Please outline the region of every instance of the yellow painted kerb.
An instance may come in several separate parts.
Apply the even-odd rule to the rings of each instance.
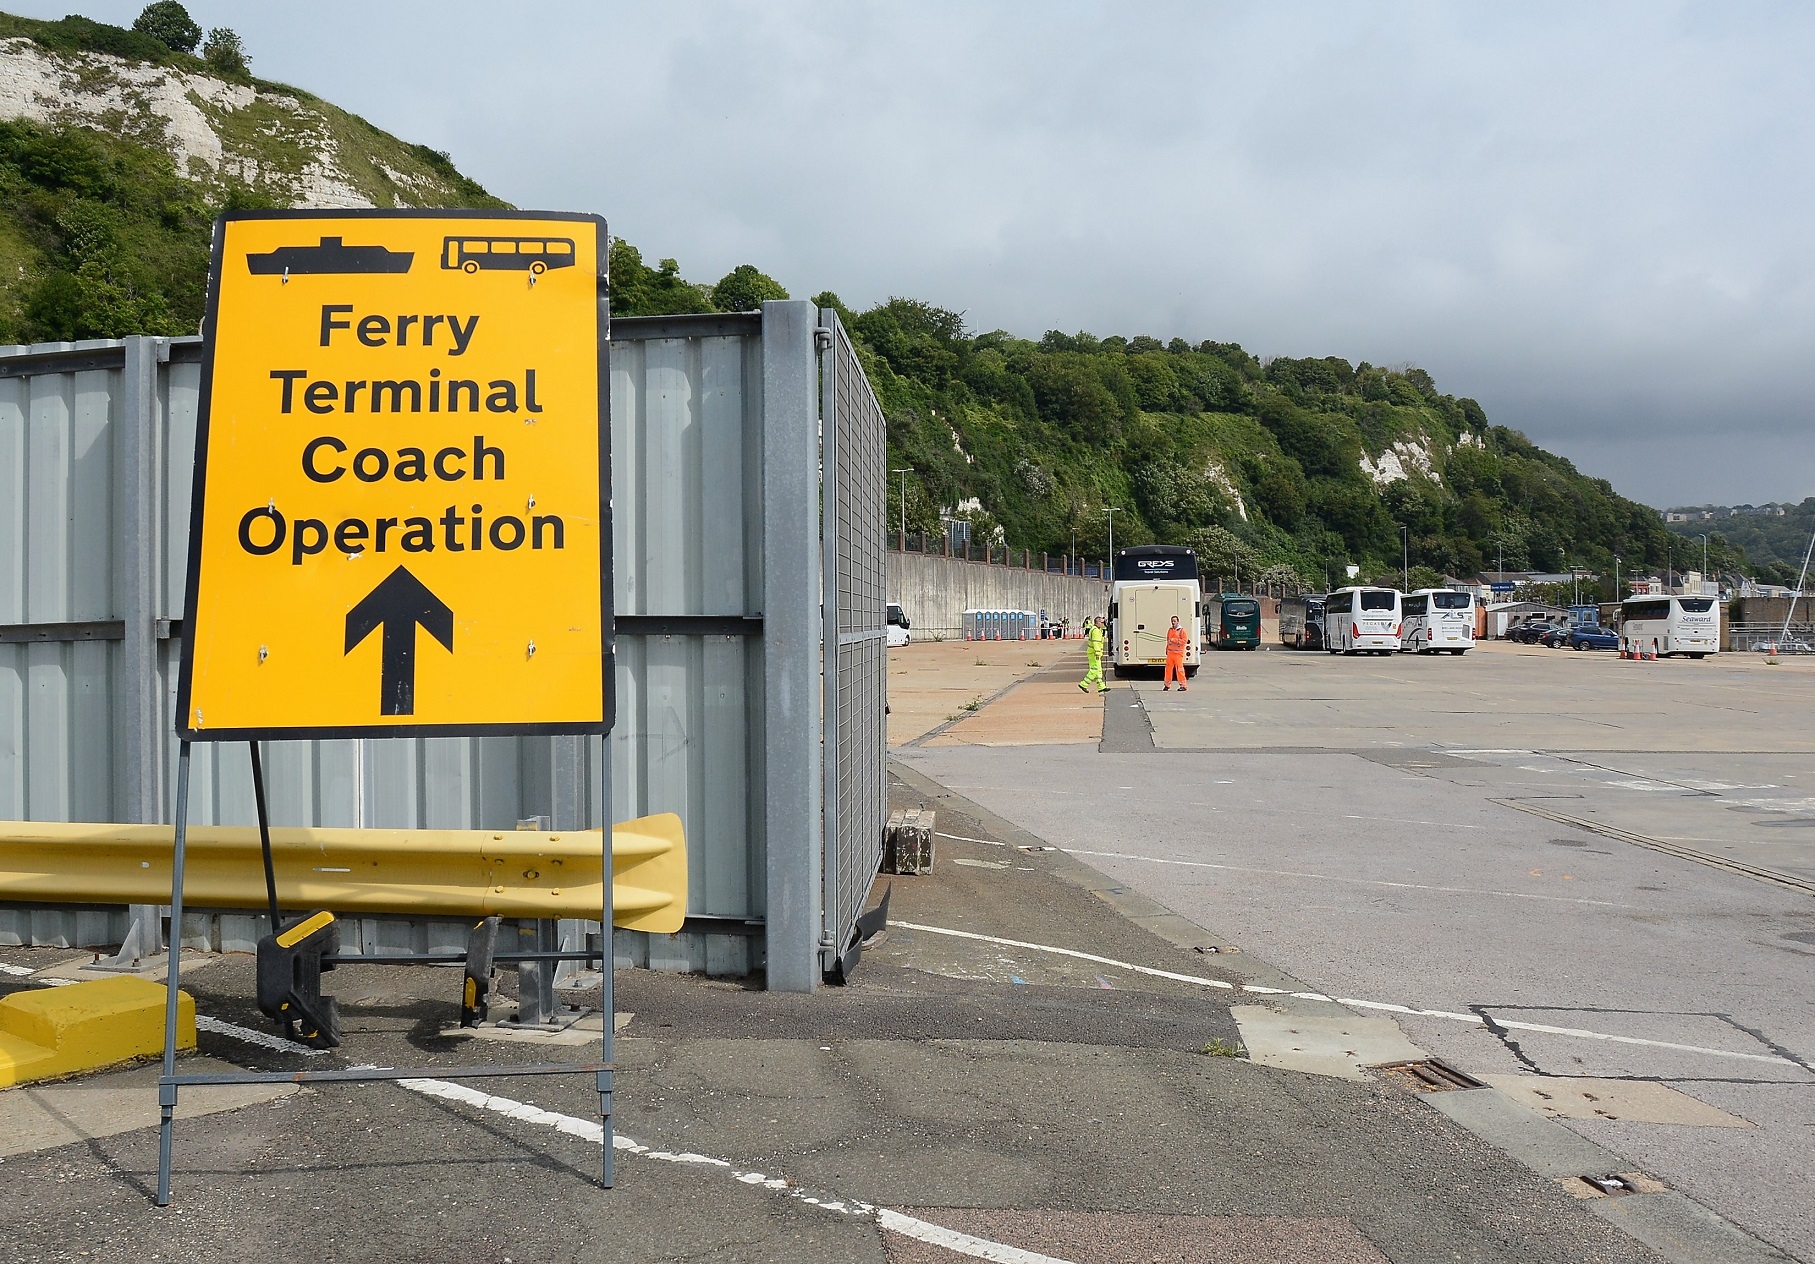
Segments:
[[[164,985],[129,975],[19,993],[0,1000],[0,1089],[32,1081],[67,1077],[162,1054],[166,993]],[[178,991],[177,1045],[180,1050],[193,1050],[196,1042],[195,1005],[191,995]]]

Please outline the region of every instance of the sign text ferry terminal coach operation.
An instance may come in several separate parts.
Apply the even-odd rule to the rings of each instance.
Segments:
[[[608,723],[609,576],[608,460],[603,439],[608,325],[604,222],[588,215],[439,212],[259,212],[224,218],[216,239],[197,468],[179,728],[191,741],[233,737],[603,731]]]

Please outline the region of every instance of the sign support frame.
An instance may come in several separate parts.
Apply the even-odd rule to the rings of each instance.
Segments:
[[[612,583],[613,545],[611,485],[609,231],[602,217],[564,213],[468,211],[453,213],[467,218],[588,220],[596,223],[596,275],[601,606],[601,722],[596,725],[541,724],[452,726],[396,725],[353,730],[271,730],[198,732],[190,727],[189,705],[206,465],[206,441],[213,362],[212,346],[204,362],[187,584],[188,621],[179,684],[177,785],[174,824],[164,1040],[159,1088],[159,1154],[155,1206],[170,1205],[176,1105],[182,1088],[250,1084],[518,1077],[592,1072],[595,1078],[602,1129],[601,1188],[612,1189],[615,1180],[614,1139],[615,930],[614,925],[613,788],[610,737],[615,724],[615,607]],[[602,885],[600,964],[601,1057],[596,1061],[415,1068],[363,1068],[314,1071],[180,1075],[175,1070],[183,907],[193,741],[248,740],[272,935],[281,928],[259,739],[286,737],[357,737],[452,735],[454,730],[463,735],[600,733],[602,740],[599,805]],[[218,296],[227,218],[361,219],[452,217],[446,210],[398,211],[306,211],[233,213],[217,219],[206,327],[211,336],[217,330]]]
[[[602,889],[600,962],[601,1058],[595,1062],[570,1063],[552,1062],[461,1067],[383,1068],[286,1072],[245,1072],[199,1075],[177,1075],[176,1059],[184,885],[192,746],[186,739],[179,744],[174,832],[170,935],[166,969],[166,1001],[161,1074],[158,1080],[159,1156],[155,1203],[160,1209],[170,1204],[174,1139],[174,1114],[181,1088],[268,1083],[365,1082],[423,1078],[452,1079],[516,1077],[594,1072],[602,1130],[601,1188],[615,1187],[614,1099],[615,966],[612,832],[609,825],[602,827]],[[253,774],[273,934],[280,926],[258,743],[251,744]],[[601,817],[609,822],[612,814],[612,778],[607,734],[601,781]]]

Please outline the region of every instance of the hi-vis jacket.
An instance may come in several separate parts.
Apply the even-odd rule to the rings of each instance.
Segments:
[[[1169,629],[1167,633],[1166,650],[1168,657],[1184,657],[1188,649],[1188,633],[1183,627]]]
[[[1087,656],[1094,658],[1100,657],[1103,651],[1106,638],[1105,630],[1093,624],[1086,629],[1086,646]]]

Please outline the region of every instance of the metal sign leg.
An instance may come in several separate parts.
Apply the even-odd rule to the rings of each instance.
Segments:
[[[275,881],[260,745],[256,740],[249,743],[253,784],[259,828],[270,921],[269,934],[276,935],[281,928]]]
[[[174,835],[170,926],[167,968],[167,989],[162,1073],[159,1086],[160,1128],[156,1206],[169,1206],[174,1120],[178,1091],[175,1081],[178,1009],[179,1005],[179,962],[181,953],[186,832],[188,816],[191,751],[190,742],[184,741],[179,745]]]
[[[602,1047],[600,1060],[608,1069],[613,1065],[615,1022],[614,838],[613,773],[609,729],[603,737],[601,745],[602,782],[600,808],[602,843],[603,904],[601,926],[600,965],[601,970],[600,1003],[602,1018]],[[613,1070],[606,1069],[598,1071],[596,1081],[603,1134],[602,1188],[613,1189],[615,1152],[614,1135]],[[606,671],[614,669],[609,656],[606,661]]]

